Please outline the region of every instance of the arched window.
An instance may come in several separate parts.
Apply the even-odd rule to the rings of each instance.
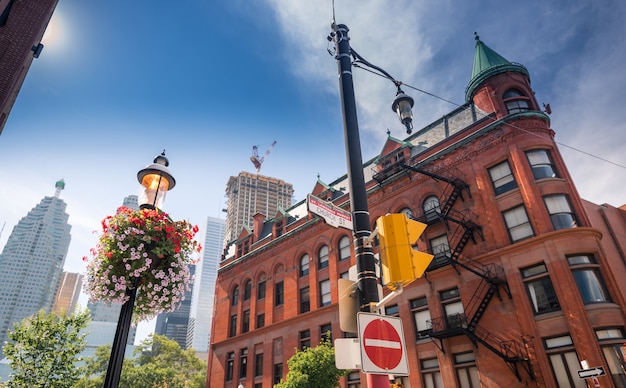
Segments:
[[[511,89],[504,93],[503,97],[503,101],[506,107],[509,114],[524,112],[530,110],[529,105],[529,99],[522,93],[518,90],[514,89]]]
[[[439,199],[436,195],[431,195],[424,200],[422,207],[427,221],[429,221],[438,218],[441,212]]]
[[[310,259],[308,254],[305,254],[301,257],[300,262],[300,277],[303,277],[309,274],[309,263]]]
[[[231,306],[234,306],[238,304],[239,294],[239,290],[238,286],[235,286],[233,289],[231,296]]]
[[[340,262],[342,260],[349,259],[351,254],[350,249],[350,241],[349,237],[345,236],[341,237],[338,243],[339,257]]]
[[[409,208],[403,208],[398,212],[406,215],[408,219],[412,219],[413,217],[412,210]]]
[[[252,284],[251,280],[247,280],[244,285],[244,289],[243,300],[245,301],[249,300],[251,296],[251,292]]]
[[[329,264],[329,251],[328,246],[324,245],[319,249],[318,254],[318,269],[328,268]]]

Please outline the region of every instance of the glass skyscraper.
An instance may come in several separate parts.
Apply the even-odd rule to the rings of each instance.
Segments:
[[[65,202],[58,197],[66,185],[62,179],[55,184],[56,190],[55,195],[51,197],[47,196],[24,217],[14,227],[0,256],[0,344],[4,344],[8,337],[8,331],[12,329],[14,323],[19,322],[42,309],[51,312],[63,272],[63,268],[71,238]]]
[[[209,217],[207,219],[207,226],[202,259],[200,263],[201,269],[197,275],[193,291],[190,323],[187,342],[187,347],[192,347],[199,353],[208,353],[208,348],[210,336],[213,312],[214,294],[218,263],[222,253],[226,222],[224,219]]]

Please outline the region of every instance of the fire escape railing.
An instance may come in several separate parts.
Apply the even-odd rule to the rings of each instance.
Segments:
[[[459,273],[458,266],[467,270],[482,278],[466,309],[470,318],[465,313],[453,314],[443,317],[434,318],[428,321],[431,338],[440,340],[440,348],[443,352],[442,339],[465,334],[476,345],[480,343],[504,360],[520,382],[522,378],[518,366],[520,362],[533,380],[534,374],[525,348],[516,340],[503,340],[491,332],[483,329],[478,325],[494,295],[502,300],[499,290],[503,288],[511,300],[512,296],[502,267],[492,263],[487,265],[475,262],[469,257],[461,254],[470,240],[476,244],[476,234],[484,241],[482,227],[474,221],[477,217],[468,210],[461,212],[452,209],[459,198],[464,201],[464,191],[471,198],[470,186],[459,175],[453,176],[450,169],[444,175],[406,164],[403,159],[374,174],[373,178],[380,184],[390,177],[402,171],[412,171],[448,183],[438,204],[427,210],[415,220],[431,225],[440,222],[450,231],[450,221],[458,225],[449,241],[454,244],[453,250],[446,243],[432,248],[434,258],[425,273],[426,279],[429,271],[450,265]]]

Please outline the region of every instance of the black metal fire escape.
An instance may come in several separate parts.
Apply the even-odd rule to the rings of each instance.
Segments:
[[[464,202],[464,191],[471,197],[469,185],[459,177],[462,173],[452,177],[449,169],[445,175],[425,170],[417,166],[407,164],[401,159],[372,176],[381,185],[388,178],[402,171],[407,172],[411,171],[428,176],[438,181],[446,182],[447,186],[439,200],[442,205],[433,206],[415,220],[431,225],[441,222],[450,230],[450,222],[457,225],[450,242],[455,244],[453,250],[447,246],[432,253],[435,257],[424,274],[428,280],[428,272],[451,264],[459,274],[458,266],[480,277],[481,281],[465,311],[469,314],[454,314],[444,317],[431,319],[431,339],[439,341],[439,348],[444,352],[442,339],[465,334],[476,345],[481,344],[504,360],[515,375],[521,382],[520,364],[534,380],[534,374],[525,347],[519,341],[502,339],[490,332],[481,328],[478,324],[494,294],[501,300],[500,288],[504,289],[510,300],[512,296],[502,267],[492,263],[487,265],[475,262],[469,257],[461,254],[469,241],[476,243],[476,235],[483,239],[482,227],[475,222],[476,216],[468,210],[461,212],[452,209],[459,198]]]

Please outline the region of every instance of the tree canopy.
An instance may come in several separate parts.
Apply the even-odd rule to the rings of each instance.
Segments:
[[[330,340],[324,339],[317,347],[298,350],[287,362],[289,370],[284,380],[274,386],[276,388],[334,388],[338,386],[340,378],[348,373],[348,371],[338,369],[335,364],[335,354]]]
[[[76,363],[81,360],[79,356],[85,346],[85,332],[80,333],[89,323],[89,311],[85,310],[66,316],[53,313],[47,314],[42,310],[38,313],[14,325],[14,329],[8,333],[9,340],[3,348],[4,353],[9,361],[12,372],[8,383],[8,387],[43,387],[58,388],[71,387],[79,376],[79,368]]]
[[[193,349],[182,350],[177,342],[164,336],[154,334],[150,336],[134,349],[133,358],[124,360],[120,380],[120,387],[174,388],[205,388],[206,368],[205,362],[197,357]],[[80,381],[74,386],[78,388],[95,388],[103,385],[111,349],[110,344],[97,348],[95,357],[88,359],[84,369],[84,374]]]

